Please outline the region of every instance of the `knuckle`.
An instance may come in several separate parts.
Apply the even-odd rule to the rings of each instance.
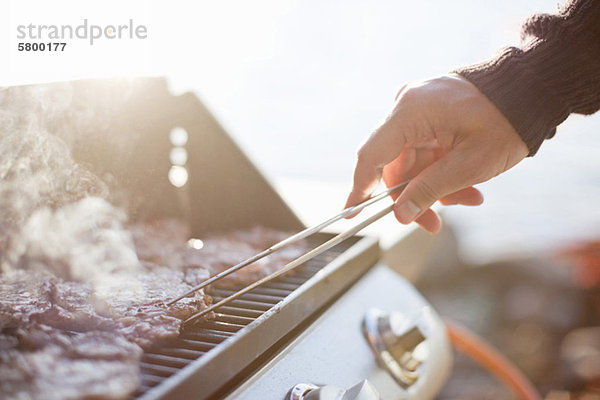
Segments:
[[[442,197],[439,191],[432,185],[428,182],[424,180],[417,180],[415,183],[414,189],[420,196],[424,200],[428,202],[434,202]]]
[[[369,160],[371,156],[370,146],[366,144],[360,147],[357,151],[356,156],[358,165],[359,164],[368,164]]]
[[[421,87],[417,86],[405,85],[402,90],[397,97],[397,101],[401,104],[405,104],[420,103],[423,97],[423,92]]]
[[[400,103],[406,103],[412,101],[415,97],[415,88],[406,87],[398,94],[397,98],[397,102]]]

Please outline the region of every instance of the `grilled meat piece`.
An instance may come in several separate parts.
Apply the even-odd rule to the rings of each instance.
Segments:
[[[191,234],[187,226],[180,221],[168,219],[130,225],[129,229],[133,236],[137,254],[140,259],[183,270],[193,267],[207,268],[212,276],[254,255],[287,237],[289,233],[262,227],[258,227],[248,230],[238,230],[225,233],[202,236],[203,247],[199,249],[188,246],[188,240]],[[267,257],[262,259],[219,281],[218,286],[230,287],[246,285],[272,273],[303,254],[308,250],[306,243],[301,242],[289,246]]]
[[[198,291],[191,295],[168,307],[164,306],[164,301],[171,299],[190,289],[192,285],[185,281],[191,276],[198,280],[208,279],[208,271],[197,268],[189,270],[187,274],[182,271],[173,270],[169,268],[146,264],[148,272],[140,274],[127,281],[121,280],[109,280],[98,285],[94,297],[95,308],[100,314],[113,320],[116,325],[116,330],[132,341],[143,347],[148,347],[156,342],[178,336],[181,321],[209,305],[211,301],[202,291]]]
[[[58,279],[49,273],[29,271],[17,270],[0,276],[0,329],[7,327],[13,327],[28,323],[31,315],[48,310],[52,305],[51,301],[52,289]]]
[[[175,219],[159,219],[154,221],[134,223],[127,227],[132,236],[136,250],[139,259],[172,268],[181,267],[181,253],[191,250],[187,245],[187,240],[190,238],[191,232],[188,225]]]
[[[5,399],[89,399],[96,398],[119,399],[127,398],[139,385],[141,378],[139,363],[142,353],[142,349],[121,336],[106,332],[92,332],[72,334],[57,331],[52,328],[41,325],[37,325],[27,330],[20,330],[11,336],[13,345],[17,341],[20,345],[0,352],[0,392]]]
[[[11,335],[5,334],[0,333],[0,353],[4,351],[5,351],[16,348],[19,344],[18,340],[15,336]]]
[[[239,230],[224,234],[207,236],[203,241],[204,245],[199,256],[201,265],[210,270],[212,274],[218,273],[264,250],[289,236],[289,233],[262,227],[256,227],[250,230]],[[284,248],[230,275],[219,282],[217,286],[226,287],[244,286],[256,281],[280,269],[285,265],[308,251],[307,243],[300,242]]]
[[[77,331],[81,332],[93,330],[110,330],[114,328],[114,321],[99,314],[95,308],[91,299],[93,290],[92,285],[87,283],[74,282],[70,281],[59,281],[52,284],[51,297],[51,306],[44,311],[33,314],[30,318],[32,321],[48,325],[59,329]]]

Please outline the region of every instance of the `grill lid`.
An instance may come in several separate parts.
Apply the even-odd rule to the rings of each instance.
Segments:
[[[302,224],[265,178],[194,94],[171,95],[165,78],[115,78],[32,85],[24,92],[43,93],[45,97],[67,103],[66,109],[47,130],[56,132],[68,130],[74,136],[72,153],[75,160],[111,184],[111,192],[117,205],[126,206],[132,219],[150,219],[164,217],[181,217],[191,224],[193,234],[253,227],[257,225],[283,230],[295,231],[303,228]],[[170,153],[174,148],[183,149],[187,155],[183,164],[188,176],[187,182],[181,187],[174,187],[167,178],[174,163]],[[23,97],[24,87],[17,86],[3,89],[3,95]],[[174,130],[187,136],[187,140],[172,140],[170,136]],[[39,106],[31,95],[31,110]]]

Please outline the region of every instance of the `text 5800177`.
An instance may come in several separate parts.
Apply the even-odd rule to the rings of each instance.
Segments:
[[[31,43],[29,42],[25,43],[21,42],[18,45],[18,51],[64,51],[67,43],[63,42],[53,42],[39,43],[35,42]]]

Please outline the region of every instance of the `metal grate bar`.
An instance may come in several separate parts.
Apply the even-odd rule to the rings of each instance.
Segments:
[[[145,392],[151,389],[159,383],[161,382],[154,383],[156,384],[148,385],[143,382],[141,383],[139,388],[137,393],[136,391],[135,397],[137,397],[144,393]],[[162,383],[162,380],[161,381]]]
[[[262,295],[275,296],[281,298],[279,299],[284,298],[294,290],[292,289],[288,290],[270,287],[264,286],[266,287],[262,287],[256,288],[256,290],[252,292],[258,294]]]
[[[272,307],[274,303],[265,303],[254,301],[238,299],[230,302],[229,304],[237,307],[254,309],[255,310],[266,311]],[[213,298],[217,301],[222,298],[216,296]]]
[[[220,307],[218,311],[215,315],[224,314],[228,314],[226,315],[241,317],[245,318],[249,318],[253,320],[261,316],[265,312],[261,310],[256,310],[239,307],[235,307],[230,304],[226,306]]]
[[[144,375],[143,378],[143,384],[145,384],[149,386],[155,386],[155,385],[164,381],[164,378],[162,377],[151,375]]]
[[[245,326],[252,322],[255,318],[248,317],[244,316],[234,315],[222,313],[216,313],[215,318],[219,321]]]
[[[214,320],[210,320],[202,323],[202,327],[225,333],[228,332],[235,333],[245,326],[243,325],[235,324],[222,321]]]
[[[214,344],[210,343],[212,344],[206,346],[206,350],[194,350],[187,348],[180,347],[166,348],[162,348],[158,350],[150,350],[145,354],[154,355],[164,355],[169,356],[191,360],[193,360],[201,356],[214,347]]]
[[[177,342],[177,347],[182,349],[191,350],[199,352],[207,352],[214,348],[215,343],[208,343],[195,340],[182,339]]]
[[[267,287],[271,289],[276,289],[291,292],[297,288],[298,287],[296,284],[283,282],[280,278],[271,282],[269,282],[268,286],[264,286],[263,289]],[[262,288],[258,288],[256,289],[260,289]]]
[[[177,368],[182,368],[187,365],[191,361],[188,359],[184,359],[177,357],[169,356],[161,354],[145,354],[142,358],[142,363],[148,363],[170,367]]]
[[[180,336],[181,338],[195,340],[200,342],[204,341],[208,343],[218,344],[233,334],[230,332],[225,332],[209,329],[204,328],[202,323],[197,326],[198,330],[196,331],[191,331],[183,332]]]
[[[295,285],[298,287],[303,283],[307,280],[306,279],[299,276],[293,275],[294,276],[289,276],[282,278],[282,282]]]
[[[238,298],[242,300],[253,301],[272,305],[277,303],[283,299],[281,296],[277,296],[261,294],[251,293],[246,293]],[[213,299],[222,299],[236,292],[233,290],[226,290],[218,289],[211,292]]]
[[[174,374],[179,371],[179,368],[168,367],[166,366],[148,363],[143,361],[139,364],[142,371],[156,376],[168,377]]]

